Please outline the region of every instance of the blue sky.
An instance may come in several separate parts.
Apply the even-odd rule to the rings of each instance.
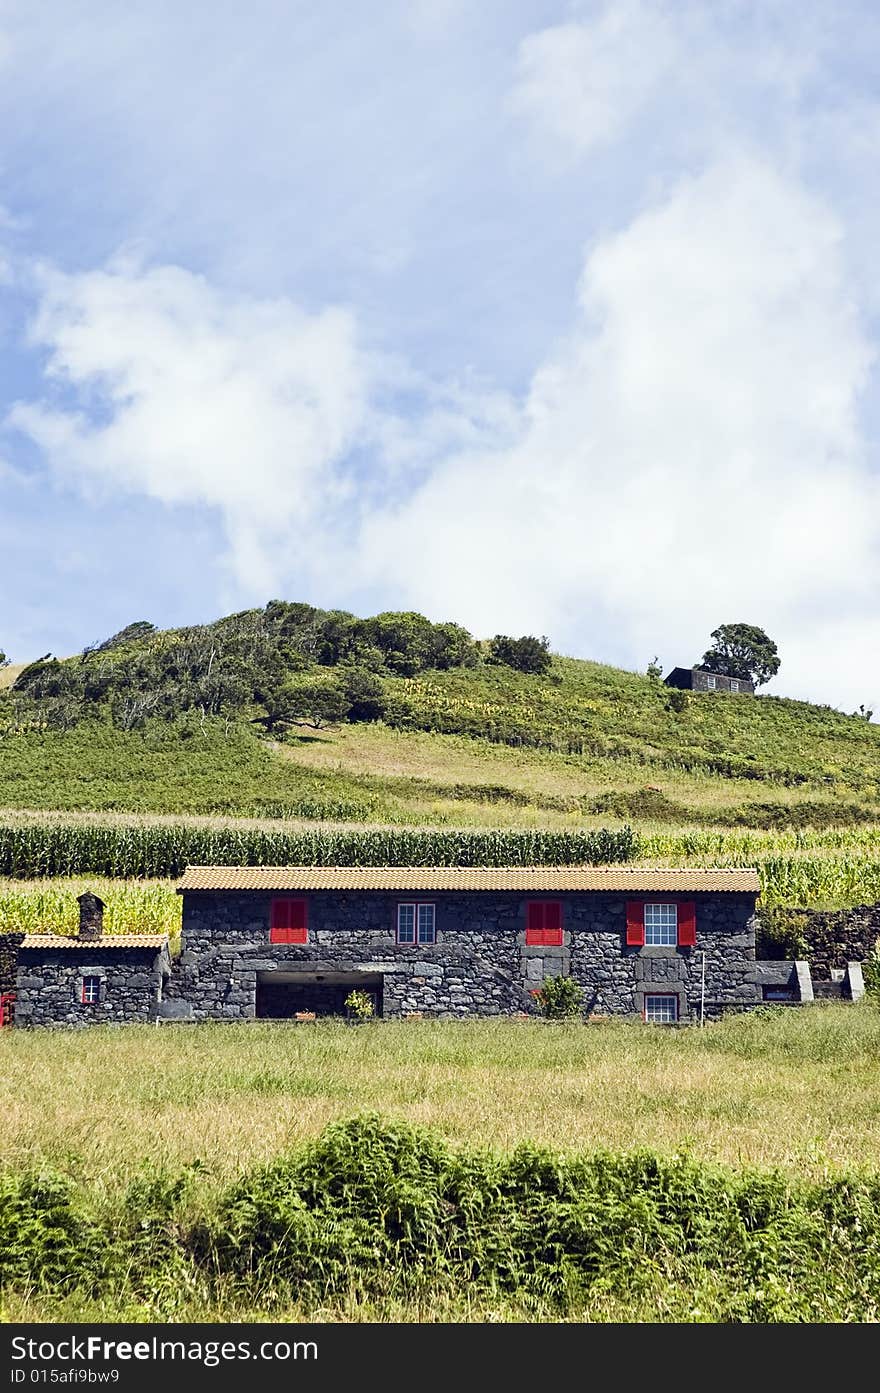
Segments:
[[[121,5],[112,0],[0,0],[0,642],[13,659],[77,651],[137,618],[178,625],[281,597],[364,612],[411,607],[478,632],[545,632],[558,650],[642,669],[656,653],[666,668],[699,659],[716,624],[744,619],[777,639],[783,667],[769,690],[839,705],[880,704],[877,328],[880,11],[870,3],[619,0],[611,5],[540,0],[386,0],[370,7],[347,0]]]

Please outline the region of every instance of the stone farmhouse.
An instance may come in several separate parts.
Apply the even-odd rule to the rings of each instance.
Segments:
[[[346,997],[353,987],[370,994],[378,1017],[512,1015],[535,1009],[533,994],[547,977],[570,976],[583,988],[585,1012],[636,1017],[658,1024],[686,1023],[752,1008],[764,1000],[795,1001],[813,999],[807,964],[755,962],[755,909],[759,886],[753,869],[651,869],[623,867],[543,867],[525,868],[189,867],[178,888],[183,900],[181,953],[172,964],[165,935],[103,935],[100,899],[80,896],[80,936],[27,935],[18,949],[15,1013],[16,1025],[65,1026],[171,1019],[235,1020],[296,1018],[297,1013],[344,1014]],[[859,964],[852,963],[834,994],[855,998],[862,991]]]

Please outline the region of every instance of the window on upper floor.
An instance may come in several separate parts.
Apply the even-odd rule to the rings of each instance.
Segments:
[[[649,947],[665,947],[669,946],[694,947],[696,940],[696,906],[694,902],[668,899],[663,901],[630,901],[626,903],[626,946]]]
[[[308,941],[307,916],[307,902],[303,899],[278,898],[272,901],[270,923],[270,942],[277,943],[304,944]]]
[[[529,946],[561,946],[563,942],[562,915],[562,904],[558,901],[528,901],[527,906],[526,931],[525,943]]]
[[[644,907],[644,946],[675,946],[678,942],[678,905],[669,903],[646,903]]]
[[[731,679],[730,684],[730,692],[739,692],[740,688],[739,680],[735,679]]]
[[[716,689],[717,684],[715,676],[711,675],[707,677],[707,689],[712,690]]]
[[[435,905],[431,903],[412,903],[399,903],[397,915],[397,942],[401,944],[424,945],[434,944],[436,939],[435,926]]]

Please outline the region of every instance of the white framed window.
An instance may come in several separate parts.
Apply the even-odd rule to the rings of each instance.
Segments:
[[[82,977],[81,1000],[83,1004],[96,1004],[100,1003],[101,997],[101,978],[96,975],[86,975]]]
[[[646,903],[644,907],[644,946],[676,946],[678,942],[678,904],[660,903]]]
[[[730,684],[730,688],[731,692],[739,692],[740,688],[739,681],[736,679],[731,679]]]
[[[707,677],[707,689],[712,690],[716,689],[716,680],[715,676],[711,675]]]
[[[426,945],[435,943],[435,905],[431,903],[404,903],[398,905],[397,930],[397,942],[403,944],[413,944]]]
[[[676,995],[658,994],[646,994],[644,1005],[644,1017],[647,1022],[659,1024],[668,1024],[678,1022],[678,999]]]

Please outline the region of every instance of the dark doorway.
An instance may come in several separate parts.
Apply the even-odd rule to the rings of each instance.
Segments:
[[[353,989],[365,992],[372,998],[375,1016],[382,1016],[382,978],[380,974],[307,973],[268,972],[258,974],[256,993],[256,1017],[270,1019],[290,1019],[300,1012],[314,1012],[317,1016],[346,1015],[345,999]]]

